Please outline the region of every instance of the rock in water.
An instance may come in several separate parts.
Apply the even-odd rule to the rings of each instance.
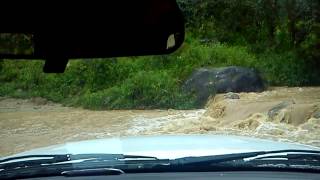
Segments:
[[[262,92],[265,88],[264,82],[258,72],[252,69],[243,67],[231,66],[230,67],[216,68],[201,68],[194,71],[191,75],[186,81],[183,86],[183,90],[189,93],[194,93],[196,96],[197,104],[200,108],[204,106],[209,96],[213,96],[217,93],[238,92]]]
[[[281,121],[285,118],[284,115],[285,117],[284,111],[281,115],[281,111],[289,106],[293,104],[294,104],[296,103],[292,100],[287,100],[289,101],[284,101],[279,104],[278,104],[269,110],[268,113],[267,113],[270,120],[273,121],[277,119],[279,119],[277,120]],[[279,117],[277,118],[277,116],[278,116],[280,115],[283,117]]]
[[[240,99],[240,96],[238,94],[231,92],[229,92],[223,96],[227,99]]]

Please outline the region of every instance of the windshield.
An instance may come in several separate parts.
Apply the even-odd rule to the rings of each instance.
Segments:
[[[270,0],[266,1],[246,0],[241,1],[235,0],[226,1],[216,0],[177,0],[178,4],[184,14],[186,30],[185,42],[177,51],[169,55],[70,60],[64,73],[60,74],[47,74],[42,72],[44,61],[24,60],[16,61],[0,59],[0,157],[4,158],[18,153],[22,155],[53,154],[125,154],[171,159],[193,156],[203,156],[291,149],[310,150],[319,150],[320,146],[320,13],[320,1],[289,0],[285,1]],[[11,53],[21,50],[12,48],[10,42],[1,42],[0,53],[9,49]],[[11,38],[13,45],[25,37],[2,35],[1,40]]]

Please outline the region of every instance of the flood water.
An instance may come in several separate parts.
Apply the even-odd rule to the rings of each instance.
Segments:
[[[225,94],[219,94],[215,98],[210,100],[205,109],[189,110],[129,110],[95,111],[78,108],[67,107],[47,101],[41,98],[23,99],[15,99],[2,97],[0,100],[0,156],[4,156],[36,148],[73,141],[124,136],[156,135],[167,134],[229,134],[271,139],[279,141],[286,141],[307,144],[320,147],[320,88],[311,87],[307,88],[291,88],[279,87],[260,93],[242,93],[238,94],[241,99],[228,99]],[[271,119],[269,110],[284,102],[293,102],[278,111]]]

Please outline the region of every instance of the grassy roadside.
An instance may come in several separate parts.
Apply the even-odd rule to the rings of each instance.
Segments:
[[[245,46],[229,45],[216,42],[214,43],[201,44],[195,39],[189,38],[179,50],[173,54],[161,56],[136,57],[124,58],[114,58],[106,60],[95,60],[91,61],[83,60],[75,60],[70,62],[64,74],[46,74],[42,73],[43,61],[0,61],[0,96],[8,96],[22,98],[26,98],[38,96],[46,98],[53,101],[73,106],[80,106],[91,109],[139,109],[162,108],[188,109],[197,108],[194,103],[193,95],[184,93],[180,88],[182,84],[192,71],[200,67],[220,67],[233,65],[256,68],[262,75],[269,85],[296,86],[309,85],[317,83],[317,75],[315,71],[310,70],[309,65],[297,57],[293,51],[279,53],[268,51],[259,54],[251,52],[249,48]]]

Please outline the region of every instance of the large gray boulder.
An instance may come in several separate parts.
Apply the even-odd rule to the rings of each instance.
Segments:
[[[185,82],[182,89],[186,92],[195,94],[196,96],[197,104],[199,107],[204,106],[209,96],[213,96],[217,93],[238,92],[262,92],[265,88],[264,82],[258,72],[253,69],[243,67],[231,66],[230,67],[216,68],[201,68],[194,71],[191,75]]]

